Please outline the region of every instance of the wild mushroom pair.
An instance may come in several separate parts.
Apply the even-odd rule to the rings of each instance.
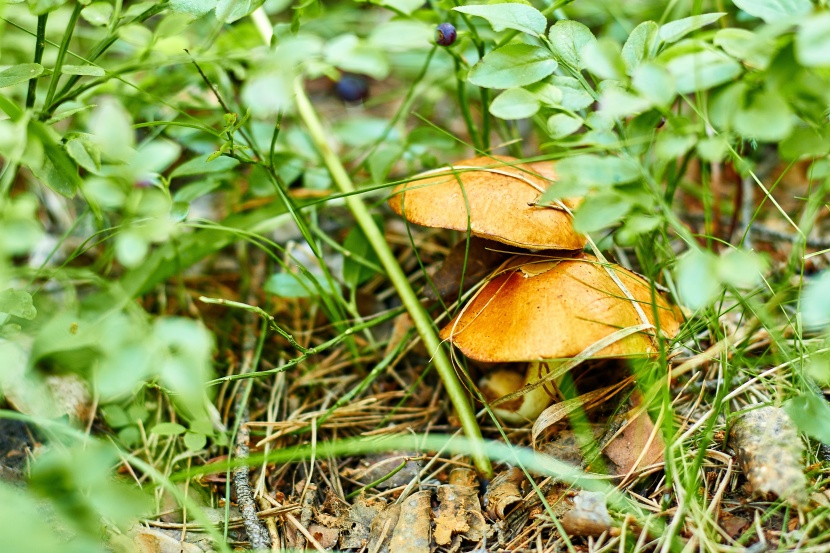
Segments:
[[[641,276],[582,252],[587,239],[573,230],[570,210],[576,203],[565,201],[558,209],[535,204],[537,199],[555,177],[552,162],[522,164],[510,157],[479,157],[455,163],[451,168],[425,173],[395,189],[389,203],[393,210],[415,224],[451,229],[525,250],[503,262],[440,334],[468,358],[481,363],[528,363],[524,375],[502,368],[489,377],[491,395],[512,397],[496,413],[509,422],[533,421],[551,401],[543,380],[551,368],[545,361],[579,357],[592,358],[651,356],[657,354],[656,329],[671,339],[680,326],[667,302]],[[493,250],[504,247],[493,243]],[[520,387],[525,394],[514,394]]]

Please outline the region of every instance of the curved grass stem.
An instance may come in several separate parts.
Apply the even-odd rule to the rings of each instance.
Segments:
[[[488,476],[493,473],[489,459],[485,453],[481,433],[471,405],[435,332],[432,321],[415,294],[382,233],[373,220],[367,207],[358,195],[349,195],[344,197],[348,207],[369,241],[408,312],[427,349],[433,356],[433,362],[461,421],[461,425],[471,444],[473,462],[479,471]],[[298,114],[305,124],[333,179],[343,193],[355,192],[355,188],[346,170],[328,143],[325,132],[318,116],[304,90],[302,80],[298,77],[294,84]]]

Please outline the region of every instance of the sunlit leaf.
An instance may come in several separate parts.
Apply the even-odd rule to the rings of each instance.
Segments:
[[[547,26],[547,21],[544,15],[536,9],[529,5],[518,3],[498,3],[500,4],[472,5],[452,8],[453,10],[470,15],[481,17],[487,20],[497,32],[507,29],[514,29],[525,33],[539,35],[543,34]]]

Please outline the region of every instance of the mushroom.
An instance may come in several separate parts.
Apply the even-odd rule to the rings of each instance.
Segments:
[[[536,200],[555,177],[552,162],[520,163],[514,158],[503,156],[473,158],[457,162],[450,167],[424,173],[415,179],[395,188],[389,202],[391,208],[409,221],[424,226],[443,228],[465,232],[469,229],[472,235],[531,250],[553,249],[564,250],[582,250],[587,239],[573,230],[570,214],[565,210],[536,205]],[[563,200],[568,209],[576,206],[576,200]]]
[[[594,346],[599,348],[588,357],[613,358],[656,355],[657,351],[654,334],[644,332],[633,332],[607,344],[601,342],[620,330],[645,324],[644,318],[669,338],[677,334],[679,324],[674,312],[658,292],[653,306],[651,287],[645,279],[617,265],[601,263],[594,257],[584,253],[571,257],[516,256],[508,260],[450,323],[441,330],[440,338],[451,341],[468,359],[486,363],[529,362],[524,384],[538,382],[549,370],[543,360],[574,358]],[[506,420],[513,422],[535,418],[550,402],[539,401],[540,386],[531,390],[522,404],[511,402],[497,412]],[[521,387],[513,384],[514,391]]]

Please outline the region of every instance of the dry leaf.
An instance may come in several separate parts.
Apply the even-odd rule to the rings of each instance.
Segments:
[[[627,415],[630,419],[620,434],[606,445],[604,453],[617,467],[617,475],[627,475],[639,469],[662,461],[665,445],[659,428],[654,425],[647,411],[642,405],[642,395],[636,392],[631,397],[633,406]]]
[[[525,475],[520,469],[513,467],[496,475],[490,483],[483,499],[485,508],[491,519],[504,519],[512,506],[522,501],[523,496],[520,487],[525,480]]]
[[[413,494],[401,503],[400,515],[394,530],[390,544],[390,553],[429,553],[431,537],[431,493],[427,491],[421,491]]]

